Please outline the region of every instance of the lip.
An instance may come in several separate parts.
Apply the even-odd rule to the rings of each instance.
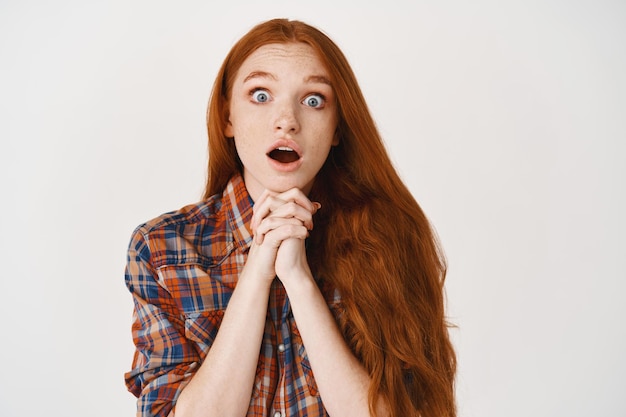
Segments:
[[[269,164],[276,170],[282,172],[289,172],[297,170],[301,166],[303,161],[301,149],[296,142],[288,139],[280,139],[272,143],[272,145],[267,148],[266,152],[266,156]],[[275,160],[269,157],[269,153],[280,147],[288,147],[294,150],[300,157],[298,160],[291,162],[287,163],[283,163]]]

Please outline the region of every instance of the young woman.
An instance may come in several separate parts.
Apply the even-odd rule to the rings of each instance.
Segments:
[[[259,24],[234,45],[217,75],[208,109],[209,173],[204,200],[145,223],[135,230],[129,247],[126,283],[134,299],[133,339],[136,347],[132,370],[125,375],[128,389],[138,397],[138,415],[147,416],[369,416],[455,416],[454,387],[456,358],[448,336],[444,307],[444,259],[428,220],[392,166],[350,66],[339,48],[322,32],[302,22],[277,19]]]

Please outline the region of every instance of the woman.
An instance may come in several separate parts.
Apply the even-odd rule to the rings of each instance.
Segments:
[[[136,347],[132,370],[126,374],[127,387],[138,397],[138,415],[210,416],[215,415],[282,416],[455,416],[454,392],[455,358],[445,322],[443,288],[446,265],[429,222],[391,164],[349,64],[337,46],[322,32],[301,22],[277,19],[259,24],[234,45],[217,75],[208,110],[209,159],[208,182],[203,201],[145,223],[134,232],[129,248],[126,282],[135,302],[133,337]]]

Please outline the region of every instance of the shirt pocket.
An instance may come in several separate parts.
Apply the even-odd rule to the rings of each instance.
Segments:
[[[189,317],[198,317],[196,313],[224,310],[227,306],[235,286],[236,280],[229,274],[225,274],[223,269],[219,266],[207,269],[203,265],[196,263],[166,265],[158,268],[158,276],[160,283],[170,294],[180,312]]]
[[[185,316],[185,337],[197,346],[198,353],[203,361],[214,341],[220,327],[224,314],[224,310],[220,309],[195,313],[190,313]]]

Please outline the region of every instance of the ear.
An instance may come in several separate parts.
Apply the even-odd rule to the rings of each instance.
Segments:
[[[230,120],[230,116],[229,103],[225,102],[222,108],[222,120],[224,124],[224,133],[227,138],[232,138],[234,137],[234,133],[232,124]]]
[[[224,132],[225,136],[229,138],[233,138],[234,136],[234,134],[232,124],[229,119],[226,119]]]
[[[340,134],[339,127],[337,127],[334,133],[332,144],[332,146],[336,146],[339,144],[340,140]]]

